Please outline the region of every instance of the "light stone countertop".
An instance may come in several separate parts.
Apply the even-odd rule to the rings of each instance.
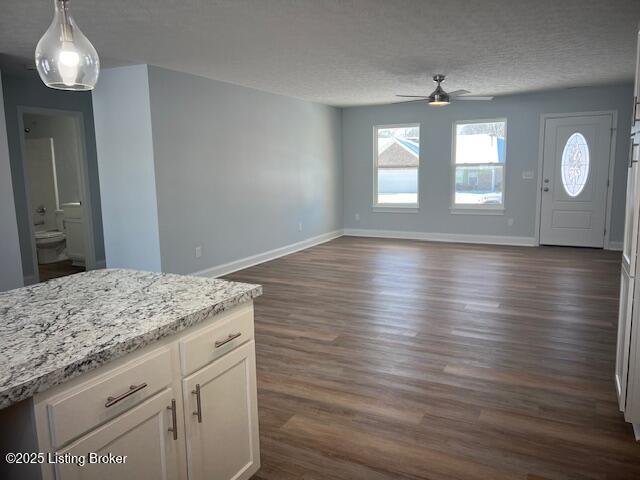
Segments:
[[[159,339],[179,332],[215,314],[249,301],[262,294],[262,286],[207,278],[119,269],[106,269],[77,274],[22,288],[0,293],[0,409],[4,408],[145,346]]]

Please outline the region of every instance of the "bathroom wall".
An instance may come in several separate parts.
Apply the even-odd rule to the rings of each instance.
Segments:
[[[56,196],[56,180],[53,151],[53,143],[51,137],[25,140],[25,163],[29,188],[29,199],[33,210],[32,215],[34,231],[44,231],[57,229],[56,214],[58,207]],[[43,210],[42,214],[39,210]]]
[[[104,244],[101,217],[100,190],[96,154],[92,102],[90,93],[78,92],[66,92],[47,88],[34,72],[26,72],[25,75],[9,75],[2,72],[2,78],[4,89],[3,96],[5,107],[5,116],[11,167],[11,175],[18,226],[23,274],[29,280],[36,274],[32,259],[27,212],[27,201],[20,138],[23,133],[19,131],[19,107],[35,107],[57,110],[82,112],[84,121],[83,125],[88,167],[87,173],[91,197],[88,201],[91,208],[94,221],[94,241],[96,248],[96,259],[99,264],[104,261]]]
[[[580,88],[498,97],[489,102],[459,101],[441,109],[430,107],[421,102],[417,103],[346,108],[342,112],[342,124],[344,179],[344,229],[379,231],[455,234],[472,237],[481,235],[511,237],[516,241],[534,241],[536,218],[538,162],[539,158],[540,118],[542,114],[615,110],[618,114],[618,129],[614,136],[616,143],[611,226],[611,241],[619,244],[623,238],[626,179],[631,111],[633,94],[631,84],[598,88]],[[507,117],[507,147],[504,215],[462,215],[450,213],[452,124],[459,120],[487,119]],[[417,213],[390,213],[374,212],[372,208],[373,132],[374,125],[413,123],[421,123],[420,208]],[[534,179],[522,179],[523,171],[534,171]]]
[[[3,88],[1,71],[0,73],[0,225],[2,225],[2,233],[0,237],[0,291],[3,291],[23,286],[23,279],[17,223],[15,210],[9,153],[6,128],[4,118],[4,103],[2,93]]]
[[[79,130],[76,120],[73,116],[61,115],[50,115],[24,114],[24,126],[31,131],[24,136],[28,139],[53,138],[53,142],[58,193],[60,204],[81,201],[79,164],[82,160],[78,142]]]

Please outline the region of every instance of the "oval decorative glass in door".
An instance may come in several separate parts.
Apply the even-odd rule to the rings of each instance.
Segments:
[[[571,197],[576,197],[583,191],[588,179],[590,163],[589,147],[585,138],[581,133],[576,132],[571,135],[567,141],[564,148],[561,159],[561,177],[563,186],[567,194]]]

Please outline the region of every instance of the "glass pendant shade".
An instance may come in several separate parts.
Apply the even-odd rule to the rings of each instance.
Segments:
[[[55,10],[53,21],[36,46],[35,58],[36,68],[43,82],[50,88],[65,90],[81,91],[92,90],[97,82],[100,67],[98,54],[93,46],[80,30],[68,10],[69,0],[54,0]]]

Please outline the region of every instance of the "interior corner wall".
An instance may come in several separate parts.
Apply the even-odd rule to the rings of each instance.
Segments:
[[[617,111],[617,126],[610,242],[621,242],[623,237],[627,165],[631,111],[633,94],[631,85],[595,88],[577,88],[529,94],[497,97],[491,102],[460,101],[439,109],[430,107],[421,102],[402,104],[345,108],[342,112],[342,123],[344,182],[344,229],[475,235],[508,236],[535,239],[540,129],[541,114],[585,112],[612,110]],[[507,147],[505,193],[505,215],[462,215],[450,213],[452,126],[454,121],[498,118],[507,117]],[[418,213],[388,213],[374,212],[372,208],[373,188],[373,127],[377,125],[411,123],[421,123],[420,208]],[[523,171],[533,171],[534,179],[522,179]],[[509,226],[509,219],[513,219],[513,225]]]
[[[342,216],[341,115],[339,109],[151,66],[149,72],[160,239],[163,271],[182,273],[204,272],[211,268],[341,230]],[[202,256],[196,259],[195,248],[202,246]]]
[[[0,72],[0,223],[2,227],[2,235],[0,235],[0,285],[0,291],[3,291],[23,286],[23,277],[16,214],[14,200],[6,126],[3,96],[2,76]]]
[[[93,105],[101,196],[106,262],[108,268],[122,267],[150,271],[162,271],[160,253],[152,129],[150,113],[148,71],[146,64],[103,70],[93,94]]]
[[[2,78],[6,125],[11,166],[11,171],[20,245],[23,274],[26,279],[34,277],[36,267],[33,263],[28,221],[27,198],[20,140],[22,134],[19,130],[18,107],[34,107],[58,110],[80,111],[83,115],[88,169],[89,186],[94,229],[94,236],[96,260],[100,263],[104,258],[104,247],[101,214],[100,189],[99,184],[91,94],[83,92],[66,92],[46,87],[36,74],[16,76],[3,73]]]

